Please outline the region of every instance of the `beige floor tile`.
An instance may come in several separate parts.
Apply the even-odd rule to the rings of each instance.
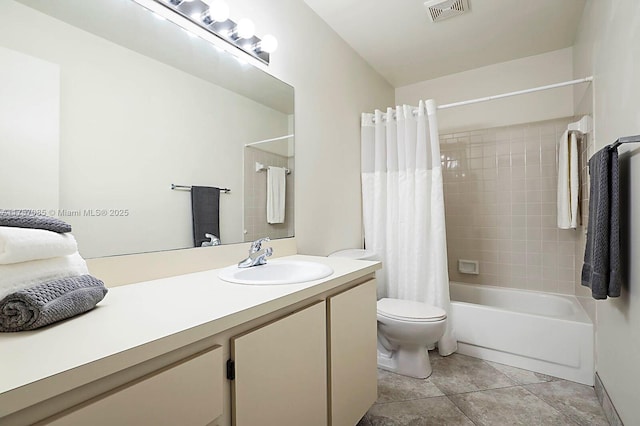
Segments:
[[[562,413],[521,387],[517,386],[508,388],[488,390],[448,396],[455,404],[476,426],[514,426],[518,425],[527,426],[547,426],[552,425],[557,426],[568,425],[575,426],[575,423],[566,417]]]
[[[526,370],[502,364],[487,361],[486,362],[494,368],[503,373],[517,384],[521,385],[528,384],[541,383],[559,380],[558,378],[531,371]]]
[[[475,358],[457,354],[447,357],[440,357],[436,351],[430,351],[430,357],[434,372],[430,378],[421,380],[379,370],[378,379],[379,399],[357,426],[477,425],[499,426],[514,425],[539,426],[586,425],[608,425],[605,416],[592,387],[586,386],[556,378],[500,364],[483,361]]]
[[[447,357],[442,357],[438,355],[431,355],[431,361],[433,369],[433,373],[430,379],[443,393],[447,395],[514,386],[516,383],[484,361],[479,359],[458,354],[454,354]]]
[[[417,399],[445,395],[428,379],[417,379],[396,374],[382,370],[378,370],[378,398],[377,403],[383,403],[405,401]]]
[[[609,424],[600,405],[594,390],[592,387],[568,381],[561,380],[552,382],[528,385],[522,386],[534,394],[541,399],[578,423],[593,426],[608,426]]]
[[[374,405],[365,416],[367,421],[369,421],[371,426],[422,426],[429,425],[440,426],[444,425],[449,426],[454,426],[458,425],[467,426],[473,426],[473,423],[446,397],[442,396],[417,400]]]

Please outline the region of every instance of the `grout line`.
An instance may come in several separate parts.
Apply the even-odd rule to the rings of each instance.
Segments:
[[[569,421],[579,426],[580,426],[580,423],[575,419],[573,417],[548,403],[537,395],[528,389],[524,386],[522,386],[523,389],[530,394],[543,403],[559,413],[560,415]],[[544,382],[547,383],[551,383],[549,382]]]
[[[491,391],[494,390],[505,389],[522,386],[523,385],[517,384],[514,384],[510,385],[491,388],[474,390],[462,392],[453,393],[449,394],[445,394],[445,396],[449,396],[462,395],[479,392]]]
[[[375,402],[374,405],[385,405],[395,403],[407,402],[423,400],[423,399],[427,399],[445,397],[448,395],[442,394],[442,395],[438,395],[430,396],[420,397],[405,399],[391,401],[381,402]]]
[[[459,407],[447,394],[447,399],[466,417],[473,425],[477,426],[479,425],[475,422],[465,413],[461,407]]]

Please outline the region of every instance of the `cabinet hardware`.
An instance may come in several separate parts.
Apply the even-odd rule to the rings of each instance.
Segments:
[[[226,376],[228,380],[234,380],[235,378],[235,363],[233,360],[229,359],[227,362],[226,367]]]

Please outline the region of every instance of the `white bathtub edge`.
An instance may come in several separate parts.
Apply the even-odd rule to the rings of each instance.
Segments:
[[[522,290],[457,283],[452,283],[451,289],[458,291],[457,295],[452,294],[450,319],[458,339],[459,353],[592,386],[595,372],[594,337],[594,326],[585,309],[575,296],[565,296]],[[538,305],[543,309],[536,308],[533,313],[528,307]],[[554,304],[560,298],[565,301]],[[524,306],[526,310],[517,310]]]

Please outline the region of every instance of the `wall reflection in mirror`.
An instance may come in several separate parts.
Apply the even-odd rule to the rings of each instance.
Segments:
[[[231,189],[220,193],[218,203],[219,239],[222,244],[237,243],[265,236],[276,238],[293,236],[294,149],[293,134],[293,88],[166,20],[161,20],[132,0],[3,0],[0,4],[0,183],[0,209],[39,209],[71,223],[84,258],[175,249],[201,246],[195,237],[193,216],[200,210],[208,221],[206,202],[192,206],[191,190],[171,190],[171,184],[176,185]],[[273,168],[290,169],[280,182],[264,171],[256,171],[255,162]],[[281,207],[282,220],[269,223],[269,205]]]

